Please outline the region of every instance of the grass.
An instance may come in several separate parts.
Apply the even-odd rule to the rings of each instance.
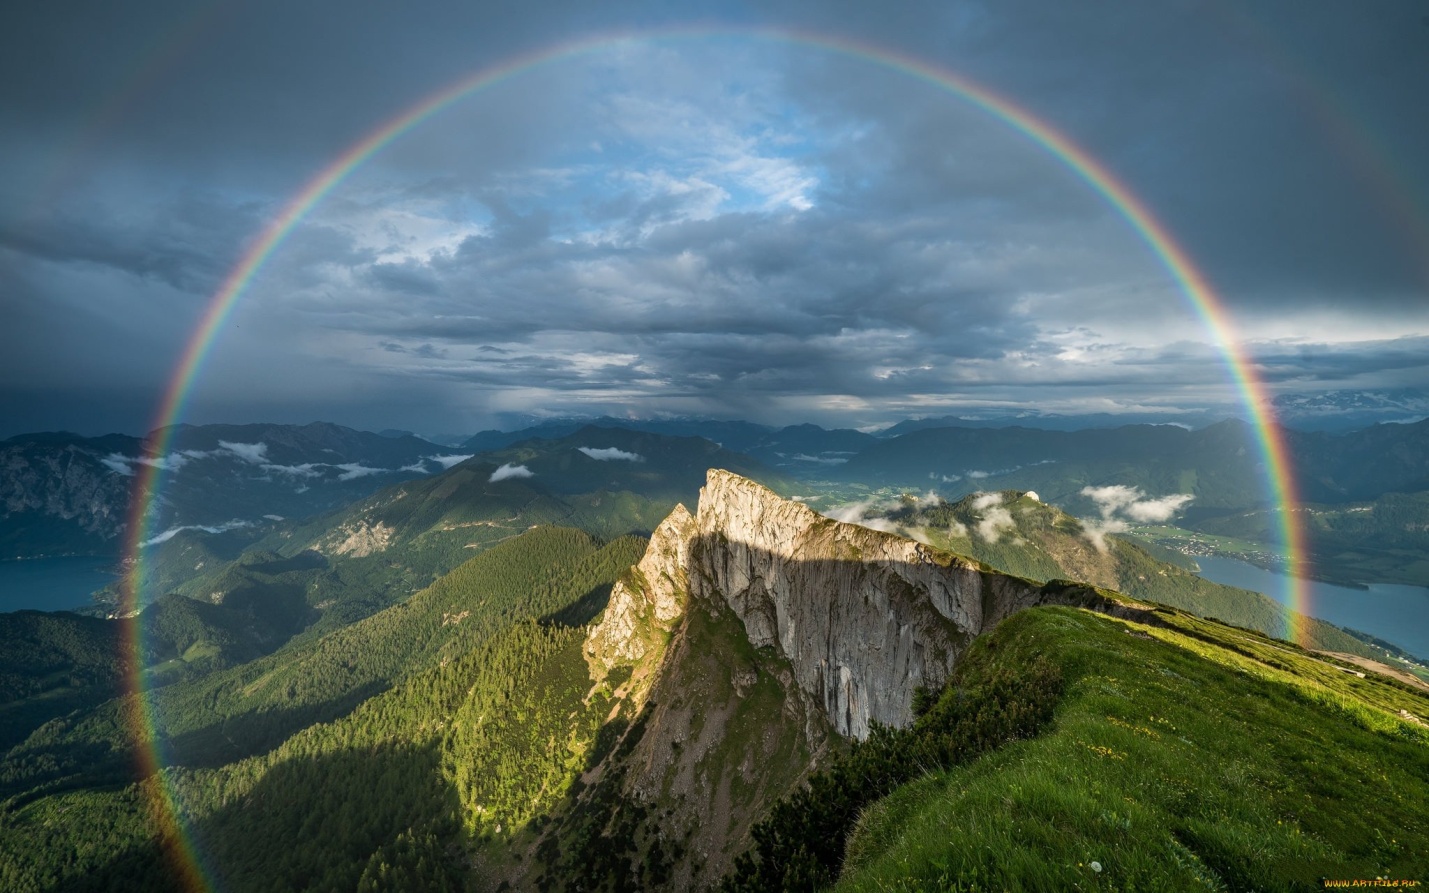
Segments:
[[[1143,626],[1072,609],[1052,608],[1016,614],[968,657],[992,665],[1048,657],[1061,666],[1065,687],[1052,730],[1035,739],[1013,743],[963,767],[926,775],[866,809],[850,839],[839,890],[1321,890],[1322,879],[1391,878],[1429,882],[1429,729],[1399,716],[1399,710],[1426,717],[1429,700],[1405,686],[1372,676],[1360,678],[1263,636],[1166,610],[1155,615],[1169,626]]]

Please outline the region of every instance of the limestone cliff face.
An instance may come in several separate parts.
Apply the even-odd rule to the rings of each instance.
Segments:
[[[682,504],[677,506],[653,533],[643,559],[613,587],[602,621],[589,633],[584,647],[587,660],[595,677],[603,678],[616,666],[630,666],[636,670],[633,676],[635,707],[643,706],[646,683],[658,665],[673,625],[684,615],[688,588],[687,562],[697,523]]]
[[[590,823],[584,832],[560,831],[568,839],[619,825],[616,815],[647,815],[620,833],[636,853],[631,866],[667,864],[665,889],[710,889],[748,845],[751,825],[823,760],[841,737],[865,738],[874,722],[900,726],[911,721],[913,693],[919,685],[938,688],[974,637],[1018,609],[1058,598],[1055,589],[985,569],[976,563],[891,534],[833,521],[731,472],[711,470],[694,516],[680,506],[657,528],[640,563],[614,588],[604,615],[583,644],[591,678],[618,680],[616,714],[629,721],[611,756],[583,775],[583,790],[570,814]],[[540,886],[529,876],[516,886]]]
[[[695,519],[679,508],[656,534],[636,576],[647,591],[684,585],[691,605],[732,610],[753,647],[772,649],[787,662],[797,692],[823,712],[832,728],[843,736],[866,737],[873,722],[902,726],[911,720],[912,695],[917,686],[939,686],[971,639],[1017,609],[1040,603],[1041,588],[1027,581],[991,572],[972,562],[890,534],[830,520],[751,481],[725,471],[710,470]],[[639,599],[624,586],[617,588],[603,622],[592,631],[586,650],[594,672],[639,660],[648,650],[642,638]],[[680,602],[668,595],[661,596],[663,629],[670,629]]]

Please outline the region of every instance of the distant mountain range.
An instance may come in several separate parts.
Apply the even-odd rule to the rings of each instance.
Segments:
[[[1282,424],[1301,430],[1343,432],[1380,423],[1411,423],[1429,417],[1429,393],[1413,389],[1394,389],[1390,390],[1347,390],[1306,394],[1280,394],[1271,399],[1271,407]]]
[[[697,436],[710,440],[729,450],[746,454],[773,468],[785,469],[791,473],[817,473],[820,469],[846,461],[853,454],[879,441],[874,435],[851,429],[825,429],[809,423],[776,428],[743,421],[696,419],[656,420],[637,420],[602,417],[595,419],[560,419],[513,431],[484,431],[467,440],[461,447],[474,452],[496,450],[525,440],[560,438],[587,427],[614,428],[683,437]]]
[[[1179,522],[1190,528],[1213,522],[1262,542],[1273,541],[1272,527],[1256,515],[1270,499],[1256,431],[1233,419],[1191,431],[1174,425],[1139,425],[1071,431],[1018,427],[926,427],[927,419],[897,437],[801,424],[775,429],[740,421],[602,419],[595,423],[560,420],[513,432],[482,432],[454,450],[395,431],[374,434],[321,423],[306,425],[185,426],[146,439],[48,434],[25,435],[0,442],[0,555],[11,557],[70,554],[118,555],[129,516],[136,470],[148,464],[164,468],[164,484],[148,524],[152,542],[178,537],[200,563],[205,548],[228,555],[273,533],[352,505],[386,486],[423,479],[468,461],[519,480],[530,474],[540,492],[562,504],[547,520],[574,514],[590,519],[604,516],[603,510],[564,504],[565,496],[597,492],[638,493],[647,501],[633,514],[614,513],[622,525],[638,514],[647,530],[655,507],[690,498],[698,474],[713,464],[749,473],[787,493],[794,483],[823,492],[892,488],[955,499],[969,493],[1010,489],[1030,491],[1078,516],[1094,516],[1100,508],[1087,488],[1132,487],[1151,498],[1190,497]],[[1382,424],[1346,433],[1285,431],[1302,500],[1319,511],[1358,510],[1394,494],[1429,493],[1429,420],[1408,424]],[[1361,530],[1350,556],[1369,580],[1419,580],[1393,572],[1404,555],[1429,546],[1429,534],[1414,516],[1387,532],[1396,552],[1364,561],[1356,557],[1385,543],[1373,525],[1336,523],[1339,530]],[[1311,540],[1321,566],[1338,545],[1329,535]]]
[[[324,423],[305,425],[185,425],[141,439],[119,435],[91,438],[65,433],[26,434],[0,442],[0,558],[69,554],[114,554],[121,548],[120,538],[129,521],[131,492],[137,469],[147,465],[164,469],[164,486],[148,525],[156,537],[187,527],[215,529],[262,522],[265,517],[304,517],[346,504],[384,485],[429,474],[465,457],[448,449],[410,436],[391,438]],[[159,443],[168,443],[163,455],[155,451]]]
[[[932,427],[875,443],[830,473],[843,480],[925,489],[954,494],[1005,488],[1035,490],[1045,498],[1077,510],[1081,487],[1119,484],[1139,487],[1151,494],[1191,493],[1195,499],[1190,518],[1266,505],[1268,497],[1259,440],[1249,424],[1231,420],[1193,431],[1174,426],[1141,425],[1065,432],[1023,428]],[[1412,424],[1383,424],[1343,434],[1285,431],[1302,498],[1309,502],[1332,503],[1375,498],[1385,493],[1429,491],[1429,419]]]

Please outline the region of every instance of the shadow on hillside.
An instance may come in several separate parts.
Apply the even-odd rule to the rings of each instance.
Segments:
[[[594,620],[606,608],[613,584],[601,584],[593,588],[570,605],[541,617],[538,622],[544,625],[551,624],[574,628],[584,626]]]
[[[387,690],[390,686],[384,682],[373,681],[346,692],[342,696],[320,703],[298,707],[285,707],[244,714],[176,735],[167,740],[167,765],[195,768],[213,768],[273,749],[300,730],[317,723],[329,722],[348,714],[364,701]]]
[[[461,834],[457,793],[442,774],[440,746],[436,742],[421,746],[389,742],[318,756],[294,756],[276,764],[251,788],[219,806],[218,794],[190,781],[180,786],[180,797],[203,816],[187,829],[208,876],[227,892],[313,889],[356,890],[365,875],[385,880],[380,889],[461,889],[465,867],[449,844]],[[99,866],[55,866],[77,871],[49,888],[49,893],[178,890],[174,867],[156,842],[127,850]]]

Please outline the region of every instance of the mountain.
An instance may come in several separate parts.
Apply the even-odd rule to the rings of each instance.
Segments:
[[[1053,431],[1017,427],[995,428],[950,427],[928,428],[881,441],[857,454],[834,472],[842,480],[927,489],[955,496],[984,489],[1035,490],[1051,501],[1075,511],[1095,508],[1079,492],[1084,486],[1127,485],[1155,494],[1192,493],[1196,498],[1187,516],[1192,520],[1263,506],[1267,499],[1258,438],[1251,426],[1231,419],[1194,431],[1170,425],[1137,425],[1108,429]],[[1373,499],[1386,493],[1429,491],[1429,419],[1415,424],[1376,426],[1343,434],[1283,431],[1304,500],[1329,503]]]
[[[950,681],[911,726],[879,735],[832,762],[754,828],[755,845],[723,889],[744,893],[832,888],[852,891],[962,889],[1009,890],[1308,890],[1325,888],[1327,879],[1419,878],[1429,867],[1422,841],[1429,811],[1420,799],[1429,793],[1429,731],[1424,723],[1425,692],[1335,658],[1321,658],[1244,631],[1161,608],[1120,618],[1055,606],[1022,611],[973,644]],[[1352,806],[1363,819],[1344,821],[1343,810]]]
[[[1294,464],[1304,499],[1311,502],[1332,503],[1374,499],[1387,493],[1405,493],[1429,491],[1429,418],[1410,424],[1380,424],[1339,435],[1315,432],[1296,435],[1291,441]]]
[[[7,558],[62,554],[117,554],[129,520],[131,492],[137,468],[156,464],[166,470],[164,485],[148,525],[158,535],[168,536],[185,527],[226,528],[263,524],[269,516],[304,517],[351,502],[384,485],[426,475],[441,468],[446,449],[410,436],[387,437],[324,423],[304,425],[184,425],[151,434],[143,440],[119,435],[91,438],[67,434],[22,435],[0,442],[0,542]],[[168,452],[158,456],[157,445],[168,442]]]
[[[1194,510],[1203,513],[1249,507],[1264,499],[1254,432],[1245,424],[1229,420],[1195,432],[1162,424],[1076,431],[1052,431],[1022,428],[930,428],[880,442],[853,457],[836,472],[844,480],[935,490],[953,496],[989,488],[1035,490],[1048,500],[1073,509],[1083,504],[1092,508],[1080,491],[1088,485],[1125,484],[1155,494],[1190,492],[1195,495]]]
[[[127,522],[130,480],[105,463],[107,455],[138,455],[141,441],[118,434],[92,439],[62,432],[14,436],[0,443],[0,547],[5,558],[63,554],[109,554],[118,550],[117,538]]]
[[[44,724],[0,758],[0,887],[9,890],[180,890],[169,859],[176,842],[149,823],[154,794],[162,784],[209,876],[230,891],[285,889],[695,889],[790,890],[822,885],[935,888],[966,878],[992,889],[1060,889],[1106,882],[1129,889],[1304,889],[1322,877],[1419,877],[1428,866],[1417,841],[1429,824],[1429,699],[1422,689],[1361,666],[1084,584],[1030,581],[898,536],[827,519],[739,475],[710,470],[694,514],[676,506],[645,543],[628,537],[604,543],[579,530],[544,526],[514,534],[400,603],[328,633],[304,635],[260,659],[159,688],[149,703],[159,741],[132,740],[133,694]],[[163,760],[162,776],[132,777],[137,747]]]
[[[1366,582],[1389,582],[1429,587],[1429,491],[1408,493],[1387,493],[1373,500],[1336,505],[1312,504],[1302,506],[1301,521],[1306,534],[1311,571],[1316,578],[1354,585]],[[1273,542],[1277,534],[1278,517],[1264,512],[1249,512],[1204,520],[1198,527],[1205,533],[1255,542]]]
[[[342,627],[408,597],[472,557],[537,525],[565,524],[610,540],[629,533],[646,534],[680,501],[693,501],[710,464],[726,465],[780,486],[782,478],[746,456],[722,449],[707,440],[587,426],[566,438],[530,441],[469,458],[438,474],[393,485],[335,511],[299,522],[272,522],[227,532],[184,531],[147,549],[145,564],[150,590],[232,608],[254,618],[254,640],[271,650],[295,634],[315,635]]]
[[[1421,420],[1429,414],[1429,394],[1416,389],[1392,389],[1388,390],[1346,390],[1305,394],[1280,394],[1271,399],[1271,406],[1281,423],[1303,431],[1345,432],[1380,423],[1401,423]]]
[[[1283,608],[1264,594],[1215,583],[1199,576],[1193,558],[1114,534],[1103,519],[1081,520],[1041,501],[1036,495],[1013,490],[969,495],[954,502],[905,498],[880,507],[863,506],[854,523],[876,526],[954,553],[972,557],[1004,572],[1038,581],[1073,579],[1273,636],[1283,634],[1286,624]],[[1303,617],[1298,622],[1307,647],[1383,660],[1394,657],[1378,645],[1317,618]]]
[[[1344,433],[1381,423],[1401,423],[1418,421],[1429,415],[1429,395],[1422,390],[1402,388],[1382,390],[1345,390],[1326,392],[1276,394],[1269,402],[1268,408],[1281,425],[1303,432],[1314,431]],[[976,416],[949,416],[908,419],[877,432],[879,437],[888,438],[931,428],[954,427],[1018,427],[1068,431],[1121,427],[1132,424],[1168,424],[1191,428],[1200,428],[1214,423],[1225,415],[1203,410],[1168,413],[1093,413],[1074,415],[1035,412],[1020,408],[1011,408],[1004,412],[984,410]]]
[[[157,600],[136,617],[137,633],[119,621],[64,612],[23,611],[0,613],[0,731],[0,751],[8,750],[48,722],[91,709],[124,694],[129,634],[142,644],[141,661],[154,685],[192,678],[249,661],[276,648],[295,632],[280,613],[273,614],[240,602],[221,606],[169,594]]]
[[[745,449],[747,453],[770,465],[805,477],[820,476],[828,467],[842,465],[859,452],[877,442],[877,438],[872,435],[852,429],[826,429],[810,424],[790,426],[771,432]]]
[[[740,420],[688,419],[621,419],[606,416],[592,419],[572,418],[550,419],[528,427],[512,431],[487,430],[474,435],[463,444],[463,448],[475,452],[498,450],[522,441],[536,439],[561,439],[587,427],[613,428],[678,437],[703,437],[733,451],[744,452],[764,439],[773,429],[766,426]]]
[[[928,417],[904,420],[875,433],[880,438],[886,439],[926,429],[955,427],[972,428],[994,428],[1017,427],[1032,429],[1060,431],[1074,431],[1101,428],[1116,428],[1130,425],[1177,426],[1190,429],[1204,427],[1224,419],[1225,415],[1202,411],[1192,411],[1172,413],[1093,413],[1074,415],[1032,412],[1019,408],[1005,413],[992,412],[973,417],[957,416]]]
[[[515,431],[483,431],[465,442],[462,448],[477,451],[498,450],[523,441],[560,439],[587,427],[624,430],[685,437],[696,436],[710,440],[727,449],[754,457],[768,467],[803,476],[817,476],[828,466],[840,464],[878,439],[872,435],[852,429],[826,429],[810,424],[792,425],[777,429],[748,422],[699,419],[662,420],[640,420],[603,417],[592,420],[563,419],[547,421],[535,426]]]
[[[626,724],[611,742],[611,755],[585,777],[575,797],[538,833],[512,839],[516,852],[529,845],[538,862],[522,857],[513,867],[516,886],[565,885],[578,875],[595,886],[643,874],[671,889],[707,888],[716,884],[745,846],[752,821],[847,739],[865,739],[876,725],[902,725],[911,720],[916,690],[939,687],[971,640],[1017,610],[1043,603],[1101,603],[1093,590],[1033,584],[899,537],[829,520],[744,478],[712,469],[694,517],[679,506],[656,531],[640,564],[616,585],[602,619],[585,638],[584,655],[596,684],[610,687]]]

